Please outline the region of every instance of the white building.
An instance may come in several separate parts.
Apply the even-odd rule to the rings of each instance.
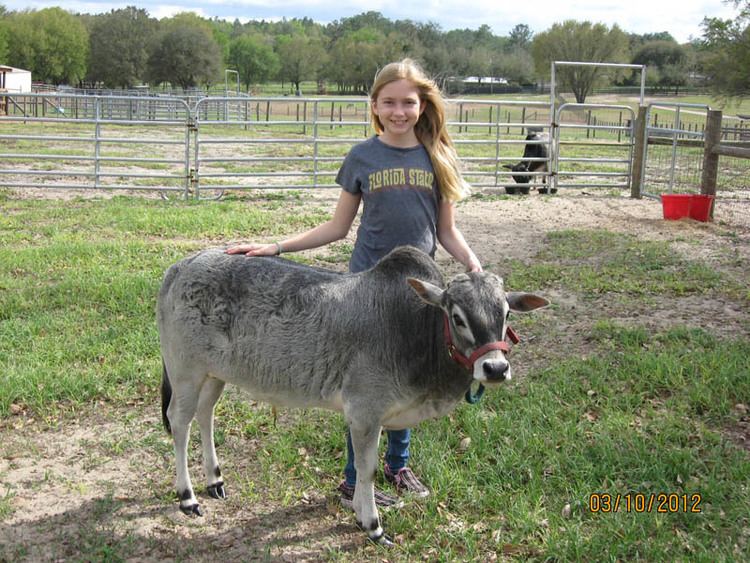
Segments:
[[[469,76],[462,79],[463,82],[469,84],[471,83],[476,84],[480,83],[483,84],[494,84],[507,85],[509,81],[505,78],[499,77],[487,77]]]
[[[5,91],[15,93],[20,93],[31,92],[32,88],[32,82],[31,71],[8,66],[0,65],[0,91]]]

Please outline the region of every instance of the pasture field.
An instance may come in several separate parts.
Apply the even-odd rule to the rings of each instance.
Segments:
[[[196,431],[191,442],[191,473],[207,516],[192,520],[179,512],[173,487],[174,467],[171,440],[160,427],[159,392],[161,365],[154,315],[156,294],[166,267],[196,250],[242,240],[273,240],[321,222],[332,213],[336,194],[329,191],[246,192],[218,202],[170,200],[131,196],[53,199],[31,192],[3,190],[0,199],[0,561],[214,561],[417,561],[605,561],[626,560],[741,561],[750,558],[750,389],[750,220],[746,206],[732,212],[718,204],[715,224],[662,220],[658,202],[566,191],[558,195],[517,198],[479,193],[458,206],[459,225],[486,268],[502,275],[512,290],[533,290],[551,299],[552,307],[511,321],[523,340],[512,352],[515,380],[488,392],[477,406],[462,404],[448,417],[422,424],[413,431],[412,466],[431,487],[431,496],[383,514],[385,526],[399,544],[389,551],[370,544],[335,495],[344,464],[344,424],[340,415],[316,410],[278,412],[229,388],[217,407],[217,447],[230,498],[220,503],[205,496]],[[344,271],[355,233],[333,246],[293,256],[299,261]],[[460,270],[441,250],[436,258],[447,278]]]

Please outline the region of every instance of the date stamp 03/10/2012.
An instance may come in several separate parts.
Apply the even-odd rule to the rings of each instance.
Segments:
[[[698,493],[641,493],[631,492],[623,494],[602,492],[604,493],[593,493],[589,496],[588,503],[589,511],[593,513],[650,513],[665,514],[688,513],[698,514],[702,512],[702,495]]]

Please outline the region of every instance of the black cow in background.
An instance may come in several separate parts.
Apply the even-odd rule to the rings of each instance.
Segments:
[[[538,131],[527,134],[522,160],[518,163],[513,165],[507,164],[503,167],[515,172],[512,176],[515,182],[519,184],[530,184],[537,176],[532,172],[547,172],[549,169],[548,165],[549,153],[548,142],[549,144],[549,133]],[[530,186],[526,186],[506,186],[506,193],[511,194],[521,193],[522,194],[529,194]],[[547,176],[542,174],[542,183],[545,185],[539,189],[539,193],[545,194],[549,192],[546,184]],[[552,193],[557,192],[556,188],[552,188]]]

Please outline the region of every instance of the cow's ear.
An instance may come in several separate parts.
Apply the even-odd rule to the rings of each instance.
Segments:
[[[407,281],[421,299],[427,303],[434,306],[440,307],[444,290],[439,287],[424,281],[419,280],[415,278],[407,278]]]
[[[539,308],[548,306],[550,303],[547,299],[533,294],[517,292],[510,292],[506,294],[506,298],[512,311],[520,312],[528,312]]]

